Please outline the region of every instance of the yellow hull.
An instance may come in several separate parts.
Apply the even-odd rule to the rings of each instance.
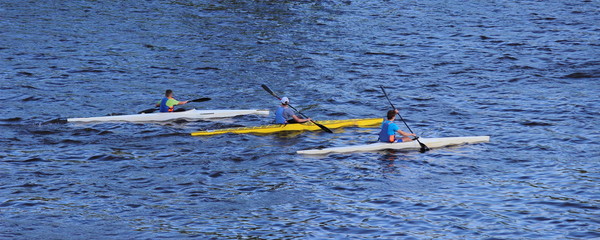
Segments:
[[[289,131],[313,131],[322,130],[317,126],[310,122],[299,124],[281,124],[269,125],[254,127],[249,127],[233,128],[203,131],[199,131],[191,133],[192,136],[206,136],[230,133],[243,134],[249,133],[256,134],[265,134]],[[317,123],[321,124],[331,129],[347,127],[373,127],[381,125],[383,118],[372,118],[370,119],[355,119],[339,120],[317,121]]]

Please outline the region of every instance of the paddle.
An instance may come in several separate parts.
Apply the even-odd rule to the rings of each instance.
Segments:
[[[150,108],[152,109],[148,109],[138,112],[138,114],[141,114],[152,113],[158,110],[158,108]],[[193,102],[203,102],[211,100],[211,98],[200,98],[196,99],[188,101],[188,103]]]
[[[415,140],[421,145],[420,152],[423,152],[421,153],[431,150],[426,145],[419,141],[419,137],[417,137],[413,140]],[[395,107],[389,98],[383,86],[380,86],[380,87],[384,94],[386,98],[392,107],[393,109],[397,109]],[[399,111],[397,114],[404,123],[410,132],[414,134],[414,133],[403,118],[400,114]]]
[[[320,128],[326,132],[330,133],[334,133],[331,130],[323,125],[316,122],[312,120],[310,120],[312,123],[316,125]],[[263,84],[262,83],[262,88],[273,96],[277,98],[278,99],[282,99],[274,93],[269,87]],[[288,106],[301,115],[305,118],[309,118],[307,116],[300,112],[295,108],[292,106],[288,104]]]
[[[210,98],[198,98],[200,99],[196,99],[188,101],[188,103],[191,102],[202,102],[209,101],[212,99]]]

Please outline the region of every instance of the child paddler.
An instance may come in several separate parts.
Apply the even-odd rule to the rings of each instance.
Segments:
[[[156,107],[160,107],[159,111],[162,112],[173,112],[174,110],[174,106],[177,105],[182,105],[188,103],[188,101],[178,101],[173,98],[173,91],[169,89],[165,91],[165,97],[156,104]]]
[[[387,120],[383,122],[381,126],[381,130],[379,134],[379,141],[392,143],[395,142],[409,142],[414,140],[409,136],[417,136],[414,134],[405,132],[399,129],[399,128],[394,122],[398,110],[394,109],[387,112]],[[403,138],[396,139],[395,133],[399,133]]]
[[[280,124],[302,123],[312,120],[309,118],[305,119],[298,117],[292,109],[288,107],[290,100],[286,97],[284,97],[280,99],[281,103],[281,104],[277,109],[275,113],[275,123]]]

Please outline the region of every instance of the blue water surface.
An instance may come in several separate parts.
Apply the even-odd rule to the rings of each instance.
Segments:
[[[598,127],[600,120],[600,2],[587,0],[569,1],[453,1],[383,1],[349,0],[341,1],[191,0],[159,1],[0,1],[0,96],[4,110],[0,118],[0,239],[552,239],[600,239],[600,131]],[[315,120],[382,117],[390,108],[378,86],[383,84],[411,128],[422,137],[491,136],[491,143],[436,149],[429,152],[381,152],[308,156],[295,154],[297,150],[358,144],[376,140],[377,128],[343,128],[332,134],[317,131],[292,134],[190,137],[192,131],[240,126],[254,126],[270,123],[273,117],[247,116],[198,122],[136,123],[63,123],[65,118],[134,113],[151,107],[169,87],[179,100],[212,97],[212,101],[186,105],[200,109],[276,109],[277,100],[264,91],[261,83],[290,98],[293,104]]]

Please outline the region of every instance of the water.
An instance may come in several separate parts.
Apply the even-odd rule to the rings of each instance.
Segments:
[[[0,119],[0,239],[182,239],[291,239],[584,239],[600,237],[598,117],[600,84],[600,3],[593,1],[202,1],[69,1],[65,3],[41,1],[0,1],[0,97],[6,108]],[[271,119],[249,116],[213,121],[142,124],[119,123],[65,124],[55,119],[133,113],[150,107],[168,87],[181,99],[212,97],[212,101],[188,105],[202,109],[275,108],[277,101],[259,87],[265,83],[315,119],[382,117],[389,107],[378,87],[383,84],[416,134],[428,137],[491,135],[491,143],[440,149],[429,152],[380,152],[309,157],[295,154],[299,149],[360,144],[374,139],[378,129],[343,129],[332,135],[321,132],[262,136],[246,135],[190,137],[192,130],[267,124]]]

